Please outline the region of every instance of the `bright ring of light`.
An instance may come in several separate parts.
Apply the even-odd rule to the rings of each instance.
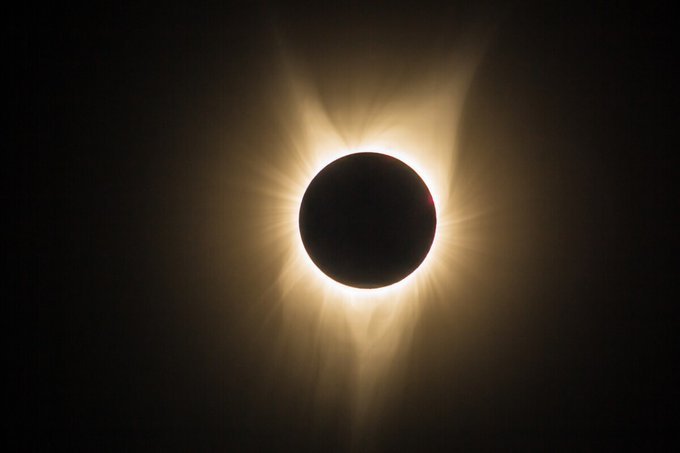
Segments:
[[[430,251],[436,227],[436,213],[431,193],[420,176],[402,161],[382,153],[362,152],[345,156],[333,162],[318,173],[307,188],[300,206],[299,224],[303,243],[310,258],[323,273],[338,282],[361,289],[372,289],[391,285],[401,280],[417,269]]]
[[[393,150],[374,146],[370,146],[338,153],[319,161],[308,174],[305,184],[300,186],[302,190],[298,191],[297,199],[299,203],[294,214],[296,253],[304,264],[304,270],[307,275],[313,275],[317,284],[321,284],[326,290],[352,301],[359,299],[372,298],[376,296],[386,296],[401,292],[412,285],[432,277],[428,275],[437,259],[441,243],[441,229],[438,222],[435,232],[433,242],[429,252],[421,264],[413,272],[403,279],[393,284],[378,288],[365,289],[352,287],[336,281],[326,275],[316,266],[307,253],[302,242],[299,226],[299,208],[306,188],[314,177],[329,164],[342,157],[359,152],[376,152],[393,157],[403,162],[414,170],[422,179],[430,191],[437,213],[443,212],[439,194],[437,190],[438,185],[434,183],[434,178],[410,155]]]

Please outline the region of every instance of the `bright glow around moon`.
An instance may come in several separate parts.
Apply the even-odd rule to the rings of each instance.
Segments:
[[[280,225],[289,245],[289,258],[280,275],[280,286],[285,294],[298,284],[313,289],[326,303],[346,305],[367,309],[387,302],[392,306],[404,304],[408,301],[416,302],[420,294],[446,277],[437,272],[448,273],[446,262],[454,256],[456,241],[460,242],[463,238],[456,238],[455,229],[462,216],[456,215],[455,204],[450,203],[451,182],[455,171],[456,143],[456,123],[460,107],[455,101],[455,85],[444,88],[451,97],[447,98],[440,92],[419,100],[418,105],[395,105],[376,118],[371,128],[356,136],[356,144],[349,143],[331,123],[323,109],[308,95],[299,94],[305,101],[298,106],[304,128],[302,146],[293,150],[295,154],[291,160],[289,186],[280,187],[282,197]],[[321,169],[339,158],[357,152],[379,152],[399,159],[415,170],[425,182],[432,194],[438,216],[437,230],[430,252],[417,270],[401,281],[386,287],[371,289],[357,289],[334,281],[321,272],[307,255],[301,240],[298,223],[300,202],[309,183]]]
[[[263,273],[272,272],[274,288],[263,288],[263,294],[274,289],[282,311],[286,341],[313,349],[316,363],[308,364],[316,375],[314,394],[319,407],[331,409],[338,401],[351,401],[351,412],[359,431],[375,417],[384,398],[397,380],[400,356],[406,349],[421,308],[427,303],[442,303],[442,294],[450,294],[459,279],[466,249],[474,248],[465,231],[465,223],[475,216],[457,183],[458,127],[464,98],[478,60],[478,53],[468,53],[466,58],[452,59],[453,63],[421,71],[423,76],[419,82],[383,96],[368,96],[371,87],[379,86],[380,80],[356,76],[355,84],[366,91],[366,97],[337,98],[330,104],[315,87],[313,79],[294,67],[291,59],[286,59],[284,83],[277,90],[278,136],[266,140],[277,143],[250,161],[255,176],[244,183],[252,187],[257,208],[257,243],[247,240],[241,246],[245,253],[255,256]],[[326,166],[341,157],[358,152],[379,152],[401,160],[421,177],[432,194],[437,216],[436,234],[428,255],[417,269],[401,281],[381,288],[361,289],[346,286],[328,277],[312,262],[303,245],[299,229],[299,211],[302,198],[311,180]],[[351,347],[352,369],[351,395],[342,394],[339,373],[348,354],[347,347]],[[314,327],[310,330],[301,327],[301,319],[313,319]]]

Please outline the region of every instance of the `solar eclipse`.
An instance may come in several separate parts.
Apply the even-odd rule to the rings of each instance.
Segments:
[[[654,8],[547,2],[271,2],[189,2],[160,10],[121,4],[76,8],[22,8],[9,28],[10,143],[2,180],[7,207],[4,294],[13,324],[9,334],[10,392],[17,394],[8,443],[40,451],[60,445],[76,450],[373,451],[541,450],[614,449],[623,443],[651,447],[671,444],[678,430],[669,414],[677,394],[671,357],[677,344],[672,293],[675,223],[664,220],[673,201],[667,137],[673,76],[666,70],[671,17],[658,22]]]
[[[342,157],[323,168],[310,183],[301,202],[299,218],[300,234],[306,251],[316,266],[327,276],[340,283],[357,288],[378,288],[398,282],[413,272],[427,256],[434,238],[436,227],[436,214],[433,199],[426,185],[414,170],[398,159],[381,153],[361,152]]]
[[[319,81],[293,58],[287,60],[276,96],[274,127],[266,134],[257,133],[240,154],[249,164],[236,176],[246,191],[240,190],[235,202],[242,206],[244,230],[229,244],[230,253],[253,259],[253,290],[261,291],[262,303],[273,303],[262,319],[281,314],[280,341],[291,353],[314,356],[290,368],[315,376],[312,386],[314,405],[320,412],[343,406],[351,415],[353,436],[365,436],[398,392],[411,339],[425,307],[452,306],[462,303],[466,279],[480,260],[475,251],[485,247],[475,227],[483,214],[460,160],[460,122],[466,93],[479,61],[473,48],[452,62],[430,65],[416,74],[399,76],[397,92],[377,90],[384,80],[381,72],[355,73],[351,79]],[[350,82],[359,91],[352,96],[334,97],[328,94],[346,92],[337,82]],[[225,225],[214,234],[233,228],[233,210],[223,216]],[[249,154],[253,146],[261,151],[255,155]]]

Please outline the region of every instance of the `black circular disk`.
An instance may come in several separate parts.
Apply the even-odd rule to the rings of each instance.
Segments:
[[[357,288],[378,288],[398,282],[414,271],[424,260],[433,242],[436,226],[436,213],[431,194],[420,176],[400,160],[383,154],[363,152],[344,156],[322,169],[310,183],[301,202],[299,222],[302,241],[309,256],[321,271],[338,282]]]

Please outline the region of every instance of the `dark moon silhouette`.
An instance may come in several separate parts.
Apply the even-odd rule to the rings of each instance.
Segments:
[[[301,203],[299,218],[301,238],[307,253],[320,270],[333,279],[346,285],[359,288],[378,288],[398,282],[413,272],[423,261],[431,248],[436,228],[436,213],[431,194],[420,176],[402,161],[384,154],[364,152],[345,156],[333,162],[320,171],[308,186]]]

